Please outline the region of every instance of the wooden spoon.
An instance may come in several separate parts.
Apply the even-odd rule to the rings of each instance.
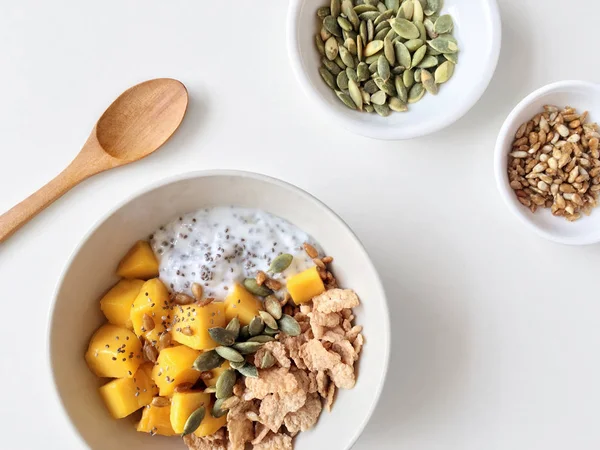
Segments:
[[[0,217],[0,242],[5,240],[24,224],[77,184],[95,174],[139,160],[161,147],[176,131],[185,115],[188,103],[188,95],[185,86],[179,81],[172,79],[154,79],[139,84],[127,90],[113,102],[100,118],[80,152],[67,168],[45,186],[8,211]]]

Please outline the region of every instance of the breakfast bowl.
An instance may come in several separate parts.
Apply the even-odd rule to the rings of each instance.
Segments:
[[[517,196],[511,186],[508,175],[508,156],[517,132],[522,124],[532,119],[535,115],[544,111],[544,105],[552,105],[559,108],[572,107],[582,114],[585,110],[589,112],[587,123],[599,121],[600,101],[600,84],[582,81],[562,81],[547,85],[530,94],[517,105],[506,119],[499,133],[495,147],[494,166],[497,187],[504,201],[511,211],[526,227],[543,237],[554,242],[571,245],[582,245],[600,242],[600,211],[594,208],[589,216],[581,214],[581,219],[571,222],[562,217],[554,217],[549,208],[542,208],[533,213],[526,207],[520,203]]]
[[[375,408],[383,386],[388,364],[390,340],[389,317],[384,290],[374,267],[359,240],[339,217],[318,200],[296,187],[263,175],[232,171],[207,171],[184,174],[155,183],[119,205],[96,224],[73,253],[58,283],[51,310],[48,331],[50,368],[59,401],[82,444],[94,449],[132,450],[184,449],[181,439],[136,432],[135,422],[139,417],[114,420],[107,411],[97,388],[109,380],[100,380],[90,372],[84,357],[91,334],[106,321],[97,302],[118,279],[115,272],[117,265],[129,247],[138,240],[145,239],[161,226],[189,212],[230,205],[261,210],[288,221],[314,238],[328,255],[334,256],[333,269],[339,286],[352,288],[360,298],[360,305],[354,309],[356,323],[364,327],[365,344],[358,363],[356,384],[353,389],[339,390],[330,414],[324,410],[315,426],[295,437],[294,448],[301,450],[313,448],[349,449],[359,437]]]
[[[450,14],[454,22],[454,36],[459,46],[458,61],[453,77],[439,87],[439,93],[435,96],[428,93],[417,103],[409,104],[407,112],[393,112],[385,118],[373,113],[366,113],[350,109],[339,100],[334,92],[322,79],[319,71],[322,59],[315,44],[315,38],[322,26],[317,14],[317,9],[330,5],[327,0],[291,0],[288,13],[287,38],[289,57],[298,82],[313,104],[326,118],[357,134],[382,140],[398,140],[414,138],[433,133],[447,127],[459,119],[471,109],[483,94],[492,78],[498,61],[501,43],[501,26],[499,10],[495,0],[446,0],[440,14]],[[427,5],[425,0],[415,0]]]

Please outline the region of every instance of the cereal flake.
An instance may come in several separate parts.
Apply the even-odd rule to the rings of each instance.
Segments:
[[[320,341],[314,339],[301,346],[300,353],[309,370],[316,372],[316,371],[332,369],[341,362],[341,358],[337,353],[329,352]]]
[[[358,298],[354,291],[347,289],[331,289],[313,298],[313,311],[318,311],[326,314],[334,312],[339,312],[345,309],[358,306],[360,303]]]
[[[271,433],[259,443],[255,445],[253,450],[292,450],[292,437],[282,434],[275,434]]]
[[[294,435],[301,431],[305,431],[311,428],[316,424],[322,409],[321,401],[318,394],[314,393],[309,395],[306,400],[306,403],[299,410],[287,414],[284,420],[284,424],[289,432]]]

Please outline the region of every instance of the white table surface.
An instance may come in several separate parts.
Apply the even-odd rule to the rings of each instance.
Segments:
[[[389,296],[393,334],[392,357],[388,381],[377,411],[354,449],[468,450],[599,449],[600,353],[600,296],[596,290],[600,263],[600,246],[572,248],[545,242],[522,227],[502,203],[493,183],[492,154],[496,135],[506,115],[524,95],[546,83],[566,78],[599,79],[600,60],[596,55],[598,9],[592,0],[501,0],[504,39],[498,70],[483,98],[462,120],[441,133],[407,142],[380,142],[352,135],[327,123],[300,91],[288,64],[285,42],[286,1],[106,0],[102,2],[7,0],[0,3],[0,211],[6,210],[53,177],[73,158],[102,111],[122,90],[144,79],[165,76],[181,79],[188,87],[192,101],[184,125],[168,145],[144,161],[92,178],[65,196],[0,247],[0,278],[3,318],[0,333],[2,404],[0,411],[0,449],[74,449],[78,446],[54,400],[46,360],[46,323],[52,292],[66,260],[91,225],[116,203],[153,180],[188,170],[223,168],[257,171],[290,181],[325,201],[348,222],[365,244],[381,274]]]

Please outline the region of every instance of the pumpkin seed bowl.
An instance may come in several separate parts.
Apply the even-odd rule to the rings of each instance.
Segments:
[[[440,130],[452,124],[471,109],[489,85],[497,64],[501,42],[500,17],[496,0],[322,0],[291,0],[288,14],[288,51],[292,67],[301,86],[316,108],[343,127],[358,134],[377,139],[398,140],[420,137]]]

